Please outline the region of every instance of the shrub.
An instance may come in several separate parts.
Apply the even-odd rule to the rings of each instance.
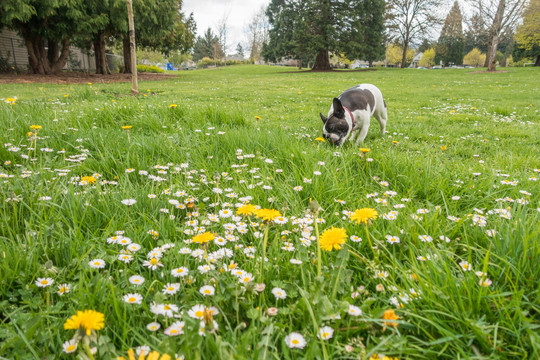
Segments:
[[[474,48],[464,57],[463,62],[465,65],[474,66],[476,67],[481,66],[485,63],[486,55],[480,52],[480,50],[476,48]]]
[[[140,72],[163,73],[164,73],[164,70],[154,65],[137,65],[137,71]]]
[[[435,64],[434,60],[435,56],[435,50],[434,48],[430,48],[423,53],[422,57],[419,62],[419,66],[430,68]]]

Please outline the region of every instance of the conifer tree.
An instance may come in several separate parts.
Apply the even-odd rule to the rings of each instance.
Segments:
[[[462,27],[462,14],[458,2],[456,1],[447,16],[444,24],[437,44],[435,62],[438,63],[441,61],[446,65],[450,64],[462,65],[463,59],[464,39]]]

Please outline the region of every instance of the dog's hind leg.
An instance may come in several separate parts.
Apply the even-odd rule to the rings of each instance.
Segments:
[[[386,131],[387,115],[387,110],[386,106],[384,107],[378,111],[375,112],[374,116],[378,121],[380,126],[381,134],[384,135]]]

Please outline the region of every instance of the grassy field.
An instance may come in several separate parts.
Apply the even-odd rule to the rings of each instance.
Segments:
[[[3,84],[0,90],[1,182],[0,191],[0,359],[128,358],[128,349],[149,349],[186,359],[423,359],[531,359],[540,357],[540,203],[539,69],[528,68],[493,74],[456,70],[381,69],[367,72],[299,73],[282,67],[238,66],[228,68],[182,72],[173,80],[140,83],[141,96],[129,97],[130,84]],[[364,153],[350,143],[338,149],[315,139],[323,133],[319,112],[326,114],[334,96],[358,83],[373,83],[381,89],[389,109],[388,133],[381,137],[375,120],[363,146],[371,151]],[[378,214],[365,224],[354,220],[363,208],[374,209]],[[71,317],[83,310],[94,310],[104,315],[103,326],[96,314]],[[345,241],[339,249],[325,250],[328,241]],[[272,212],[263,209],[277,209],[282,215],[270,220]],[[253,215],[246,203],[261,207]]]

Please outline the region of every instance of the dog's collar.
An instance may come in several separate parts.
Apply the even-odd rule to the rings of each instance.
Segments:
[[[352,113],[347,107],[343,106],[344,109],[348,112],[351,117],[352,125],[352,129],[354,129],[355,125],[355,121],[354,117]]]

